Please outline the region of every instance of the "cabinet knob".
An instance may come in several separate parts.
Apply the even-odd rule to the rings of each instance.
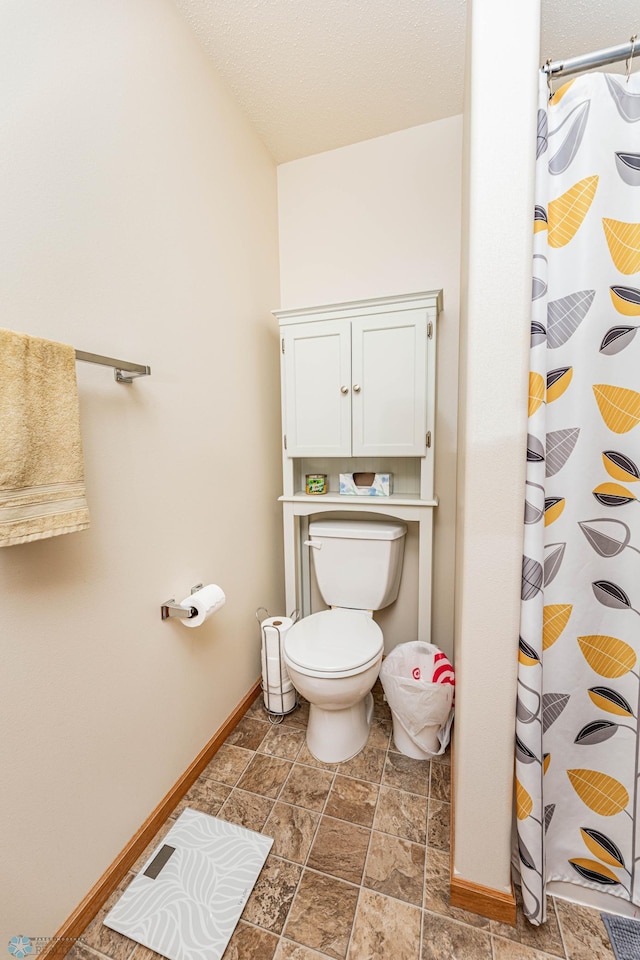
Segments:
[[[348,394],[348,387],[344,385],[340,387],[340,390],[341,394],[345,395]]]
[[[361,388],[359,384],[355,384],[354,383],[353,388],[354,393],[359,393],[361,390]]]

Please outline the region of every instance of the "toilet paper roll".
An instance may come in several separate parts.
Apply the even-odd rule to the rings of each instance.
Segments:
[[[266,709],[271,713],[278,714],[284,714],[292,711],[296,703],[296,690],[292,688],[281,693],[277,693],[267,690],[263,690],[263,698]]]
[[[262,631],[263,653],[270,658],[276,658],[280,656],[280,642],[284,648],[284,640],[287,633],[294,623],[293,619],[284,616],[276,617],[266,618],[261,624]]]
[[[261,656],[262,674],[264,681],[270,688],[274,688],[282,682],[283,685],[290,681],[289,673],[284,658],[276,657],[265,657],[263,649]]]
[[[197,611],[197,615],[189,619],[181,619],[180,622],[184,625],[190,628],[198,627],[207,619],[224,605],[226,598],[222,589],[217,584],[208,584],[195,592],[181,601],[181,606],[194,607]]]

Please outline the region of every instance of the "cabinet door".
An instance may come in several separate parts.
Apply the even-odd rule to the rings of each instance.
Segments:
[[[348,319],[297,324],[284,328],[283,336],[284,344],[284,428],[287,440],[287,453],[289,457],[318,456],[349,456],[351,452],[351,391],[350,324]]]
[[[353,430],[352,447],[354,456],[423,456],[426,451],[426,390],[427,310],[411,310],[353,319],[352,324],[352,418]]]

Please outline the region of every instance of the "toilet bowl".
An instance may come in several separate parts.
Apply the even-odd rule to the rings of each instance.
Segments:
[[[283,651],[289,675],[295,687],[310,704],[307,732],[307,747],[316,759],[328,763],[344,762],[359,753],[367,742],[373,711],[372,688],[379,674],[383,652],[383,633],[368,611],[336,608],[310,615],[293,626],[285,636]]]
[[[372,611],[382,609],[396,600],[400,583],[406,527],[402,522],[362,520],[322,519],[309,522],[309,540],[305,541],[310,550],[318,587],[325,602],[331,609],[309,615],[290,628],[283,641],[284,658],[292,684],[310,704],[307,738],[308,749],[318,760],[328,763],[344,762],[357,754],[366,745],[373,712],[372,688],[379,673],[383,652],[383,633],[373,619]]]

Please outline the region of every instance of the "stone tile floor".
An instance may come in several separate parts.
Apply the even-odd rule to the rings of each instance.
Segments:
[[[186,805],[274,837],[273,847],[225,953],[224,960],[468,960],[604,960],[615,957],[597,911],[550,898],[547,923],[533,928],[518,910],[518,925],[512,928],[448,905],[450,794],[449,753],[430,762],[413,760],[395,751],[388,708],[379,683],[374,687],[375,713],[369,741],[358,757],[336,766],[317,762],[305,746],[306,703],[278,725],[270,724],[259,697],[118,888],[67,955],[70,960],[156,960],[158,955],[101,924],[104,916]]]

